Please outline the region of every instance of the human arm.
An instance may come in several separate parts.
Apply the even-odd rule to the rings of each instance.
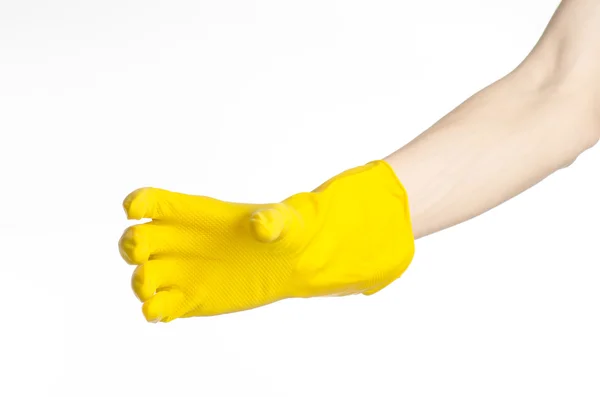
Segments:
[[[245,310],[288,298],[375,293],[400,277],[410,263],[414,253],[414,240],[471,218],[503,202],[567,165],[598,140],[597,78],[594,73],[597,57],[581,54],[595,49],[597,20],[578,20],[577,27],[592,26],[586,36],[569,23],[569,19],[597,14],[598,7],[588,0],[572,0],[564,2],[538,45],[527,59],[511,73],[473,96],[410,143],[384,159],[351,169],[334,176],[312,191],[298,193],[279,202],[262,204],[230,203],[207,197],[188,195],[151,188],[138,189],[125,199],[124,206],[129,219],[152,219],[148,222],[127,228],[118,246],[125,260],[136,266],[132,279],[133,290],[143,303],[143,312],[147,320],[168,322],[181,317],[206,316]],[[588,37],[588,46],[581,46],[582,37]],[[586,5],[590,8],[583,14],[577,10]]]
[[[594,145],[600,137],[600,2],[592,0],[565,0],[560,5],[537,45],[529,55],[514,71],[472,96],[408,144],[385,158],[408,191],[414,235],[418,238],[434,233],[472,218],[519,194],[556,171],[569,165],[583,152]]]

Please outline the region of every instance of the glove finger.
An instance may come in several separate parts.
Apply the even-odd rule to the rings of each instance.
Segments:
[[[142,305],[142,311],[144,316],[148,322],[168,322],[178,317],[178,315],[184,302],[183,295],[179,290],[173,289],[158,292]]]
[[[279,208],[274,206],[260,209],[253,212],[250,218],[250,224],[251,230],[255,238],[259,241],[268,243],[279,239],[286,226],[286,214]]]
[[[136,296],[143,302],[148,300],[161,288],[165,288],[171,286],[175,281],[172,276],[177,273],[174,268],[175,264],[171,261],[165,260],[152,260],[141,265],[137,266],[132,275],[131,286]]]
[[[223,214],[227,203],[210,197],[191,195],[173,192],[167,190],[148,187],[135,190],[126,197],[123,203],[123,207],[126,213],[128,219],[150,219],[170,221],[192,224],[204,221],[213,214]]]
[[[203,248],[208,240],[210,240],[212,231],[201,228],[188,228],[177,225],[149,222],[128,227],[119,241],[119,251],[124,260],[129,264],[140,265],[145,263],[152,258],[166,258],[174,254],[178,256],[185,255],[193,256],[203,252]]]

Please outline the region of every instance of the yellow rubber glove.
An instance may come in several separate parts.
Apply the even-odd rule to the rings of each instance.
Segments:
[[[123,203],[128,219],[152,218],[151,222],[132,226],[125,231],[119,243],[120,251],[126,262],[137,265],[132,278],[132,288],[143,304],[142,310],[147,320],[167,322],[182,317],[215,315],[254,308],[286,298],[375,293],[399,277],[409,265],[414,255],[414,239],[412,233],[406,192],[388,164],[383,161],[376,161],[346,171],[329,180],[312,192],[296,194],[278,204],[246,204],[226,202],[203,196],[186,195],[153,188],[138,189],[128,196]]]

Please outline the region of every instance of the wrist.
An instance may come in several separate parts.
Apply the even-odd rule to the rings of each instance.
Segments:
[[[292,271],[291,284],[288,294],[296,297],[344,295],[361,293],[370,294],[377,292],[401,276],[412,260],[414,253],[414,239],[411,228],[406,192],[389,165],[380,160],[347,170],[325,182],[309,194],[314,201],[316,210],[303,217],[304,222],[312,230],[309,242],[299,255]]]

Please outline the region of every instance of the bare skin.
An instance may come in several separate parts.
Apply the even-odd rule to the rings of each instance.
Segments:
[[[528,189],[556,171],[572,164],[580,154],[596,144],[600,136],[600,2],[596,0],[563,0],[541,38],[528,57],[509,74],[475,94],[408,144],[384,159],[393,167],[408,192],[415,238],[423,237],[465,221],[481,214]]]

